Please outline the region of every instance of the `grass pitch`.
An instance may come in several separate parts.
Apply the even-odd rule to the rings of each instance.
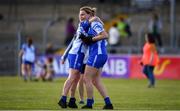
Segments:
[[[147,88],[147,80],[120,79],[102,79],[108,91],[108,93],[112,100],[115,109],[118,110],[180,110],[180,80],[156,80],[156,88]],[[28,109],[29,110],[61,110],[57,103],[61,94],[62,87],[64,82],[66,78],[58,78],[51,82],[24,82],[21,78],[15,77],[0,77],[0,110],[24,110]],[[93,109],[96,110],[101,110],[104,104],[104,102],[102,98],[96,90],[95,91],[94,95],[95,103]],[[82,105],[78,104],[79,111]],[[78,98],[77,94],[75,98]],[[69,107],[68,110],[72,110]]]

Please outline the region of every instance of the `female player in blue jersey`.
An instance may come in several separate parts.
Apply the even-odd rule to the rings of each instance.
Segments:
[[[107,41],[104,39],[98,39],[107,36],[107,34],[104,30],[102,23],[101,23],[97,21],[93,21],[90,25],[90,27],[87,32],[88,36],[81,34],[80,37],[84,43],[88,45],[88,50],[89,54],[85,69],[84,78],[85,83],[86,87],[87,95],[87,104],[81,108],[86,109],[92,109],[93,101],[94,103],[93,96],[93,81],[95,86],[103,97],[105,102],[105,107],[104,105],[103,109],[113,109],[113,106],[109,97],[107,94],[107,93],[103,84],[102,83],[100,73],[102,68],[106,62],[107,58],[107,53],[106,49]],[[92,15],[90,16],[94,16],[95,12],[96,11],[89,7],[82,7],[80,10],[80,14],[83,14],[88,12],[92,12]]]
[[[79,37],[80,34],[82,33],[86,34],[84,30],[85,28],[82,27],[80,23],[79,26],[77,30],[76,36],[75,36],[65,52],[65,54],[66,55],[62,56],[62,63],[64,62],[64,58],[66,58],[67,57],[69,61],[69,75],[66,81],[65,81],[62,93],[62,95],[59,102],[58,103],[62,108],[66,108],[67,106],[66,102],[67,98],[67,95],[71,87],[72,87],[72,93],[76,92],[75,91],[74,89],[75,89],[79,80],[80,74],[80,73],[84,73],[82,72],[83,62],[87,46],[85,45]],[[73,97],[71,97],[69,102],[68,105],[71,108],[77,108],[77,105],[75,103],[76,99]],[[87,15],[85,15],[81,13],[79,15],[80,22],[84,21],[85,20],[89,19],[90,15],[91,14],[84,13]],[[98,39],[101,39],[99,40],[107,38],[104,36]],[[72,86],[73,84],[73,88]],[[72,95],[74,95],[73,93]]]
[[[25,43],[23,44],[21,49],[19,53],[19,55],[22,59],[21,69],[22,75],[24,79],[24,81],[27,81],[29,75],[29,79],[32,80],[32,67],[35,61],[35,47],[34,47],[32,38],[27,38],[27,43]]]

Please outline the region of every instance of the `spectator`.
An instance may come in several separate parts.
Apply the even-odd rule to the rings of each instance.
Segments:
[[[131,37],[132,35],[131,31],[130,26],[124,19],[125,18],[121,17],[119,23],[118,21],[117,27],[119,31],[121,37],[126,37],[124,38],[128,37]]]
[[[48,43],[45,51],[45,55],[47,60],[48,61],[52,59],[53,62],[53,60],[54,54],[57,49],[55,49],[51,43]]]
[[[47,80],[51,81],[52,80],[54,75],[53,63],[54,51],[55,53],[56,49],[54,49],[53,45],[50,43],[48,44],[47,45],[45,53],[46,59],[44,68],[45,70],[45,74],[43,78],[43,80]]]
[[[37,80],[42,79],[44,81],[52,81],[54,77],[53,61],[53,58],[46,58],[45,60],[45,64],[44,62],[43,64],[39,62],[38,64],[37,62],[37,64],[40,69],[40,70],[36,76],[36,77],[35,81],[39,81]]]
[[[54,73],[53,64],[53,58],[48,58],[47,60],[46,58],[44,69],[45,67],[45,74],[43,78],[44,81],[52,81],[54,77]]]
[[[158,14],[154,13],[152,16],[152,19],[150,21],[148,25],[149,30],[149,34],[150,32],[153,36],[155,40],[156,41],[157,41],[159,47],[162,47],[161,30],[162,28],[162,23],[160,19],[159,18]]]
[[[69,19],[66,25],[66,32],[65,45],[67,46],[71,41],[73,37],[76,32],[76,29],[74,25],[74,19],[73,18],[69,18]]]
[[[115,46],[119,46],[120,44],[120,36],[119,32],[117,28],[117,23],[112,24],[114,25],[109,29],[109,43],[111,47],[110,53],[116,53],[116,50],[114,48]]]
[[[50,56],[54,54],[55,50],[53,47],[54,46],[50,43],[48,43],[46,47],[45,54],[45,55]]]

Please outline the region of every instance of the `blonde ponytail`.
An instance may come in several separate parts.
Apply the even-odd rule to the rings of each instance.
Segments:
[[[88,6],[84,6],[80,8],[80,11],[82,11],[82,10],[86,12],[87,14],[91,14],[93,16],[97,15],[96,14],[96,12],[97,8]]]
[[[96,14],[97,8],[93,7],[91,8],[92,12],[92,15],[95,16]]]

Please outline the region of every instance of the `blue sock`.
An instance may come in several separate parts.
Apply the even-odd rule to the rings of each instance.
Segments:
[[[71,97],[69,101],[71,102],[75,102],[76,101],[75,97]]]
[[[104,99],[106,105],[112,104],[109,97],[107,97],[105,98]]]
[[[87,99],[87,106],[92,106],[93,102],[93,99]]]
[[[67,99],[67,96],[62,96],[61,98],[65,103]]]

